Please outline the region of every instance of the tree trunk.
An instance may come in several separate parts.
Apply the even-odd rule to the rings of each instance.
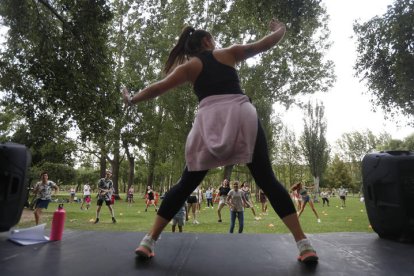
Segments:
[[[315,187],[314,192],[315,190],[314,198],[314,202],[319,202],[318,198],[319,192],[319,184],[320,180],[319,176],[315,176],[317,177],[314,176],[314,187]]]
[[[149,157],[148,173],[147,182],[147,186],[151,186],[153,189],[153,182],[155,166],[156,153],[154,149],[151,149],[151,151]]]
[[[224,178],[228,180],[229,181],[230,181],[232,172],[234,165],[227,165],[226,167],[225,165],[224,172]]]
[[[119,144],[115,143],[114,151],[113,154],[114,156],[111,162],[112,168],[112,178],[114,190],[114,195],[116,199],[120,199],[119,194],[119,188],[118,186],[120,162],[119,159],[120,159]]]
[[[101,178],[105,177],[106,167],[106,151],[104,146],[101,146],[101,152],[99,161],[100,165],[100,176]]]
[[[132,157],[128,157],[129,168],[128,181],[128,187],[127,191],[132,185],[133,187],[134,173],[134,166],[135,162],[134,161],[134,157],[130,156]]]
[[[128,177],[127,190],[132,186],[133,186],[134,174],[134,157],[129,150],[128,144],[124,139],[123,143],[123,147],[124,146],[128,161],[129,169],[128,173]]]

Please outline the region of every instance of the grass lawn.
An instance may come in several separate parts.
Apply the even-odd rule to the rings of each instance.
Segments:
[[[144,232],[148,231],[156,213],[153,207],[148,208],[148,212],[144,212],[145,208],[144,200],[135,195],[135,202],[131,207],[123,200],[116,201],[114,206],[115,214],[118,223],[114,224],[112,223],[108,208],[104,205],[101,210],[100,221],[98,224],[93,224],[95,218],[96,202],[96,198],[92,198],[91,208],[88,210],[80,210],[80,203],[67,203],[63,205],[66,211],[66,217],[65,228],[79,230],[110,231],[133,231]],[[366,212],[365,205],[359,201],[359,198],[353,197],[347,197],[346,208],[340,209],[340,199],[335,197],[330,199],[330,207],[322,207],[322,203],[315,203],[315,207],[322,222],[318,223],[309,205],[307,205],[300,219],[303,228],[306,233],[349,232],[373,232],[370,226]],[[222,208],[222,223],[217,223],[217,205],[212,209],[207,208],[204,202],[201,208],[201,212],[197,215],[198,225],[192,224],[191,218],[184,227],[184,232],[213,233],[228,233],[229,229],[229,220],[230,216],[228,207]],[[251,210],[245,208],[245,220],[244,233],[288,233],[287,229],[275,213],[270,207],[267,214],[260,214],[260,203],[256,203],[255,208],[261,219],[255,220]],[[33,212],[25,208],[22,218],[16,228],[23,228],[35,225]],[[41,223],[47,223],[47,227],[50,227],[54,210],[57,208],[58,203],[50,203],[48,210],[45,210],[42,217]],[[166,231],[171,231],[171,225],[166,227]],[[238,224],[236,218],[236,223],[235,232],[237,232]],[[126,199],[125,195],[121,193],[121,198]]]

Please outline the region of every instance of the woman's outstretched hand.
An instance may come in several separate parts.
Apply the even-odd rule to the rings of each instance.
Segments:
[[[278,20],[274,18],[272,18],[272,19],[269,23],[269,29],[273,32],[277,31],[279,29],[284,26],[284,23],[283,23]]]
[[[125,86],[122,90],[122,95],[123,101],[126,107],[130,106],[131,104],[131,95],[130,97],[129,92],[127,88]]]

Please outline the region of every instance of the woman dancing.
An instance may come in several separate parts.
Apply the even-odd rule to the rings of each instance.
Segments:
[[[209,32],[188,27],[184,28],[175,47],[171,51],[165,66],[166,77],[161,80],[150,85],[131,97],[126,87],[123,91],[123,100],[126,105],[131,105],[160,96],[173,88],[186,83],[192,83],[195,93],[199,100],[198,112],[191,130],[187,138],[185,150],[186,166],[179,181],[167,193],[160,207],[154,223],[149,232],[142,240],[135,252],[139,257],[150,258],[154,256],[155,243],[165,227],[178,211],[191,193],[200,183],[211,168],[233,164],[246,164],[257,184],[266,194],[273,208],[291,232],[297,244],[299,251],[299,260],[305,263],[315,263],[318,259],[317,254],[301,228],[294,205],[287,191],[275,177],[268,154],[267,142],[264,133],[257,116],[256,110],[240,87],[239,77],[235,68],[236,64],[265,51],[276,45],[284,36],[286,29],[284,24],[272,18],[269,24],[271,33],[256,42],[243,45],[234,45],[228,48],[216,49],[214,39]]]

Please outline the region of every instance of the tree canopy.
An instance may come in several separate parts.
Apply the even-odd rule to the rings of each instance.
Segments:
[[[364,23],[355,22],[354,27],[354,31],[357,36],[357,60],[355,66],[356,73],[368,86],[368,90],[373,96],[372,102],[374,109],[379,106],[392,115],[397,111],[401,111],[406,115],[414,116],[414,15],[414,0],[395,0],[392,6],[388,6],[387,12],[382,16],[377,16]]]
[[[37,141],[40,136],[45,144],[33,143],[35,150],[57,148],[56,144],[66,140],[66,134],[74,127],[78,128],[82,147],[88,144],[100,160],[91,161],[103,164],[108,161],[113,168],[118,168],[124,153],[129,153],[128,160],[137,160],[146,166],[138,168],[147,173],[149,179],[159,182],[176,181],[184,164],[183,151],[185,138],[190,128],[198,104],[190,86],[184,86],[156,100],[140,104],[127,113],[122,110],[119,92],[122,83],[136,91],[163,77],[162,66],[183,26],[188,25],[209,30],[214,35],[218,45],[225,47],[235,43],[246,43],[258,39],[268,32],[267,23],[273,16],[288,24],[288,32],[283,42],[274,49],[259,56],[252,62],[240,64],[239,69],[242,86],[257,108],[260,119],[270,137],[276,128],[271,120],[274,102],[279,102],[287,106],[298,102],[297,95],[325,92],[331,87],[334,80],[332,62],[324,58],[325,51],[329,47],[326,11],[319,0],[261,1],[150,0],[146,1],[118,0],[111,1],[99,0],[83,1],[61,0],[50,1],[38,0],[5,0],[0,2],[0,15],[4,26],[8,27],[7,41],[0,53],[0,89],[2,93],[1,110],[12,111],[19,115],[4,117],[6,122],[0,126],[0,138],[16,140],[19,133],[29,133],[32,140]],[[14,122],[21,122],[26,132],[10,131],[9,127]],[[114,178],[118,177],[115,169]]]

